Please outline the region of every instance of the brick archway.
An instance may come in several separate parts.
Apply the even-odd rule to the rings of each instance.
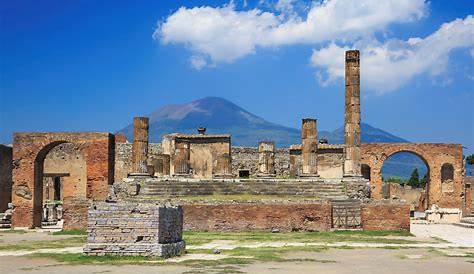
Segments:
[[[114,155],[114,135],[107,133],[15,133],[13,137],[13,178],[12,201],[15,207],[12,219],[12,227],[35,227],[41,225],[42,189],[43,163],[46,156],[51,149],[62,143],[73,143],[85,158],[87,178],[86,187],[86,199],[76,200],[72,198],[64,201],[64,210],[65,228],[81,227],[87,220],[84,209],[90,200],[105,200],[108,192],[108,185],[113,183]],[[76,220],[68,222],[68,214],[74,215]],[[81,211],[79,217],[77,211]]]
[[[462,146],[457,144],[441,144],[419,143],[371,143],[369,144],[362,144],[361,149],[361,162],[370,167],[371,187],[371,196],[375,199],[382,199],[382,177],[381,170],[385,160],[394,154],[401,152],[410,152],[420,157],[425,163],[428,168],[429,176],[429,184],[427,190],[427,207],[431,206],[433,203],[443,207],[464,209],[467,206],[464,201],[465,191],[463,184],[462,175],[463,165]],[[453,188],[451,192],[443,192],[441,186],[441,169],[442,165],[447,163],[452,164],[454,170]]]

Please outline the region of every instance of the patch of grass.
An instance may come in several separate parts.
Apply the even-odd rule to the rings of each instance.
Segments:
[[[26,232],[25,230],[21,230],[9,229],[1,229],[0,232],[0,234],[8,234],[12,233],[19,234],[25,234]]]
[[[71,264],[144,264],[142,263],[151,264],[156,263],[156,264],[164,262],[164,259],[160,257],[129,256],[116,256],[112,255],[98,256],[91,256],[80,253],[36,253],[29,255],[30,257],[43,258],[51,258],[56,260],[60,262]]]
[[[67,247],[80,246],[85,244],[86,238],[84,237],[71,237],[71,238],[55,240],[53,241],[23,241],[13,244],[1,245],[0,250],[8,250],[12,251],[19,250],[35,250],[39,249],[58,248],[63,248]]]
[[[73,229],[69,230],[65,230],[54,232],[52,232],[52,235],[87,235],[87,231],[84,229]]]
[[[417,241],[404,239],[382,238],[386,236],[398,236],[403,237],[413,235],[408,232],[404,231],[342,231],[326,232],[284,232],[280,233],[262,232],[184,232],[184,239],[188,245],[200,245],[211,242],[215,240],[229,240],[241,242],[300,242],[304,243],[315,242],[326,242],[330,243],[335,242],[359,242],[382,243],[402,244],[409,243],[417,243]]]

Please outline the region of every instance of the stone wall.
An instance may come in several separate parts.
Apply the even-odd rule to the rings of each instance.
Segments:
[[[119,182],[126,178],[128,174],[132,172],[132,143],[116,142],[115,145],[115,163],[114,182]],[[161,143],[149,143],[148,150],[148,165],[153,165],[155,159],[159,159],[162,152],[162,148]]]
[[[83,229],[87,227],[87,214],[90,203],[90,200],[83,198],[79,198],[69,197],[64,199],[63,204],[63,218],[64,222],[63,229]]]
[[[0,212],[4,212],[8,207],[8,203],[11,202],[12,188],[12,149],[10,146],[0,145]]]
[[[85,183],[86,191],[86,198],[89,200],[105,200],[108,193],[109,185],[113,183],[114,163],[114,135],[107,133],[15,133],[13,136],[13,180],[12,199],[15,209],[12,220],[13,227],[36,227],[41,226],[43,194],[42,188],[44,167],[43,163],[48,153],[55,147],[64,143],[73,143],[84,157],[86,162],[86,169],[87,179]]]
[[[61,177],[61,196],[64,198],[72,197],[85,199],[87,191],[87,167],[84,155],[83,156],[78,147],[71,143],[64,143],[56,146],[49,151],[44,160],[44,165],[43,172],[45,176],[43,180],[43,200],[47,199],[49,195],[49,200],[53,200],[50,194],[55,191],[48,191],[51,193],[45,193],[49,190],[45,186],[48,181],[46,176],[57,177]]]
[[[391,203],[379,201],[379,202],[368,203],[362,204],[361,209],[361,221],[363,230],[403,230],[410,231],[410,205],[402,203]]]
[[[317,162],[318,166],[317,170],[321,178],[342,178],[344,158],[343,153],[343,148],[339,145],[332,145],[320,144],[320,148],[318,150]],[[234,176],[238,176],[239,169],[246,169],[250,170],[250,175],[255,175],[258,171],[258,148],[254,147],[232,147],[232,170]],[[276,176],[281,177],[290,177],[290,153],[289,148],[279,148],[275,150],[275,167]],[[296,163],[301,163],[301,155],[296,155]],[[297,170],[301,170],[301,164],[298,164]]]
[[[403,186],[397,183],[388,183],[384,186],[386,190],[384,194],[384,198],[389,199],[401,199],[406,201],[410,206],[410,210],[416,210],[421,207],[419,203],[420,201],[420,197],[423,191],[423,188],[412,188],[408,185]]]
[[[331,218],[332,208],[330,203],[303,203],[295,204],[291,203],[269,204],[258,204],[243,203],[239,204],[193,204],[183,205],[184,215],[184,229],[188,231],[272,231],[276,230],[281,231],[330,231],[332,222]]]
[[[107,203],[102,202],[94,203],[90,208],[88,214],[87,231],[88,235],[84,253],[91,255],[108,255],[106,254],[133,256],[156,256],[169,257],[178,255],[184,252],[184,242],[182,241],[183,219],[183,209],[179,206],[131,203]]]

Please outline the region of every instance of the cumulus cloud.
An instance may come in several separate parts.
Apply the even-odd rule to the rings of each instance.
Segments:
[[[225,63],[230,63],[241,57],[254,53],[258,47],[275,47],[294,44],[314,44],[341,39],[348,41],[354,41],[361,37],[371,36],[374,32],[384,30],[389,24],[414,21],[426,15],[427,3],[423,0],[361,0],[357,1],[349,0],[330,0],[312,3],[305,16],[300,16],[292,9],[297,1],[287,0],[279,0],[276,4],[273,12],[256,9],[238,11],[232,2],[221,7],[212,7],[206,6],[190,8],[182,7],[172,14],[159,24],[154,34],[154,38],[165,44],[183,44],[190,48],[194,55],[205,56],[210,59],[212,64]]]
[[[443,24],[437,31],[424,38],[411,38],[405,41],[399,40],[390,40],[382,44],[376,42],[366,44],[356,43],[352,46],[361,50],[362,84],[380,94],[395,90],[408,82],[415,76],[424,73],[429,73],[433,75],[437,75],[444,71],[449,60],[450,51],[461,48],[474,48],[474,16],[468,16],[464,19],[457,19],[451,22]],[[311,63],[316,67],[322,68],[325,73],[316,75],[323,85],[344,77],[344,52],[348,46],[340,46],[332,43],[328,46],[312,52]]]

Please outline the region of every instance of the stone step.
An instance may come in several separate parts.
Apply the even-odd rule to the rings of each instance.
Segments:
[[[474,217],[465,217],[460,220],[461,223],[472,224],[474,225]]]
[[[474,224],[469,223],[465,223],[461,222],[462,223],[453,223],[453,225],[466,228],[474,229]]]

